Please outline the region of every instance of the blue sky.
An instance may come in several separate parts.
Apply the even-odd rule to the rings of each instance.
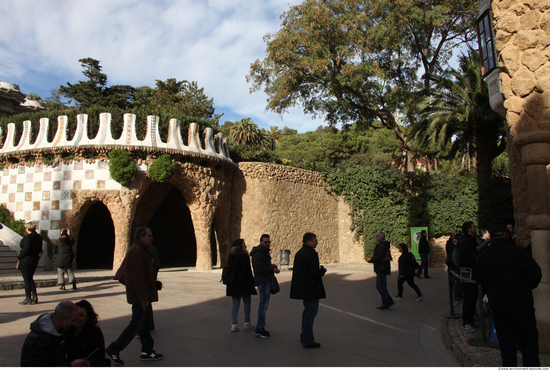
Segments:
[[[78,59],[89,57],[99,60],[112,85],[119,84],[155,87],[155,79],[175,78],[179,80],[197,81],[198,85],[205,88],[205,94],[214,100],[216,113],[225,113],[219,123],[249,117],[262,128],[287,126],[302,132],[314,130],[324,122],[303,114],[299,107],[291,110],[281,118],[273,113],[265,112],[266,96],[263,92],[249,94],[250,87],[245,78],[251,63],[265,57],[264,34],[278,31],[281,13],[300,0],[194,0],[158,1],[122,0],[39,0],[1,0],[0,5],[0,81],[18,84],[23,93],[36,93],[44,99],[49,96],[52,88],[85,79]]]

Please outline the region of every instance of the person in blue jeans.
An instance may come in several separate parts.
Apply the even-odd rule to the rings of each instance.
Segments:
[[[376,290],[380,293],[382,300],[382,306],[376,308],[382,310],[387,310],[394,302],[387,289],[387,276],[391,274],[391,270],[390,261],[385,261],[386,251],[389,251],[390,247],[390,242],[385,240],[385,233],[382,231],[378,231],[375,236],[377,243],[373,255],[367,262],[374,264],[374,271],[376,274]]]
[[[269,234],[263,234],[260,239],[260,244],[252,249],[251,253],[254,276],[255,283],[258,289],[260,298],[258,313],[258,318],[256,326],[255,335],[256,337],[265,338],[270,338],[270,333],[265,328],[265,319],[270,300],[272,278],[274,274],[280,272],[276,264],[271,264],[270,247],[271,243]]]
[[[322,278],[327,271],[324,267],[319,265],[319,259],[318,254],[315,250],[318,243],[316,235],[312,233],[306,233],[303,237],[303,246],[296,254],[294,262],[290,293],[290,298],[303,300],[304,309],[302,315],[302,331],[300,338],[304,348],[320,348],[320,343],[314,341],[313,326],[314,320],[318,312],[319,304],[319,299],[326,298],[326,294],[322,280]]]

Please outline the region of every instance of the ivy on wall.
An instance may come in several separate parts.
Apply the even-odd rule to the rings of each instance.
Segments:
[[[148,171],[148,176],[153,180],[157,182],[165,182],[172,178],[175,171],[176,165],[171,160],[171,156],[168,154],[164,154],[160,156],[153,162]]]
[[[131,160],[128,152],[124,149],[115,149],[108,152],[109,162],[109,169],[111,177],[116,181],[123,185],[129,183],[132,178],[137,171],[137,168],[135,162]]]
[[[505,178],[497,178],[479,183],[477,177],[470,173],[448,174],[439,172],[413,173],[403,173],[395,167],[387,164],[371,164],[352,165],[327,174],[327,180],[335,194],[343,196],[350,206],[353,230],[357,239],[362,237],[366,257],[370,257],[376,244],[375,233],[380,230],[386,232],[386,239],[394,244],[403,243],[410,244],[410,227],[427,226],[431,237],[436,237],[459,232],[462,224],[467,221],[472,221],[479,227],[488,229],[496,224],[505,224],[513,219],[513,205],[510,180]],[[490,196],[478,197],[489,194],[485,190],[490,189]]]

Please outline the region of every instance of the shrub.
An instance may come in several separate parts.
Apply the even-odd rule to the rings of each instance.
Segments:
[[[114,149],[109,152],[108,156],[110,160],[109,163],[109,169],[111,177],[116,181],[123,185],[125,185],[130,182],[137,170],[135,163],[130,159],[128,151],[121,149]]]
[[[10,214],[9,210],[0,205],[0,223],[8,227],[18,234],[23,237],[27,235],[24,224],[24,220],[15,220]]]
[[[173,174],[174,174],[176,165],[171,160],[171,156],[168,154],[163,154],[156,159],[151,166],[148,171],[148,176],[153,180],[157,182],[165,182],[172,178]]]

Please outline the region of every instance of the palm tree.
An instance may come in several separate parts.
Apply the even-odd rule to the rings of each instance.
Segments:
[[[463,163],[476,165],[478,177],[487,178],[491,176],[491,165],[494,158],[505,150],[504,119],[491,109],[487,85],[481,77],[479,59],[473,52],[461,56],[459,62],[460,71],[450,69],[442,76],[430,76],[434,84],[430,96],[422,98],[416,106],[421,112],[419,123],[412,128],[411,133],[419,148],[439,148],[440,153],[444,153],[446,147],[451,146],[449,154],[454,156],[461,152],[463,156]]]
[[[278,126],[269,126],[269,130],[266,130],[265,134],[267,141],[267,143],[271,150],[275,150],[276,144],[278,144],[279,140],[283,135],[283,132],[278,129]]]
[[[251,118],[244,118],[235,122],[234,126],[231,129],[230,135],[232,140],[239,144],[245,144],[249,145],[256,144],[260,144],[261,140],[261,134],[257,124],[254,123]]]

